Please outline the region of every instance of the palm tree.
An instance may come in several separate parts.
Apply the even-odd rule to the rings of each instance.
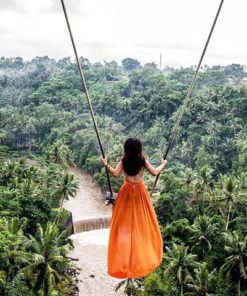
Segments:
[[[194,216],[197,216],[198,214],[199,213],[203,214],[204,212],[204,199],[208,197],[208,193],[206,192],[204,192],[204,187],[201,180],[198,178],[196,178],[192,183],[190,187],[189,198],[187,202],[189,204],[187,205],[191,205],[194,213]]]
[[[70,196],[73,197],[75,196],[77,191],[79,187],[79,185],[78,181],[73,174],[66,172],[61,181],[58,188],[58,192],[57,192],[60,197],[60,199],[61,201],[58,215],[55,221],[59,221],[61,214],[63,206],[64,200],[68,200]]]
[[[5,162],[1,169],[1,176],[0,180],[1,184],[5,186],[8,185],[11,181],[16,175],[17,162],[12,162],[8,161],[10,162]]]
[[[64,154],[66,163],[68,163],[70,165],[75,166],[74,160],[75,158],[74,152],[73,152],[69,149],[65,149],[65,153]]]
[[[176,276],[175,277],[177,284],[180,288],[180,292],[181,296],[184,296],[184,291],[183,293],[185,283],[185,279],[187,276],[191,276],[190,271],[195,268],[198,264],[195,260],[197,256],[188,252],[188,248],[183,245],[177,245],[173,242],[173,248],[171,249],[167,247],[166,246],[167,254],[164,255],[164,260],[167,261],[167,265],[165,265],[164,276],[165,279],[172,275],[172,276]]]
[[[228,230],[229,223],[234,213],[238,206],[243,207],[243,205],[246,205],[247,201],[246,196],[239,191],[238,181],[231,176],[227,178],[226,177],[222,184],[223,190],[222,188],[223,197],[221,197],[217,200],[221,203],[225,203],[224,204],[226,207],[227,211],[226,226],[226,230]]]
[[[192,249],[197,246],[199,246],[202,251],[202,258],[204,258],[207,251],[210,251],[212,246],[211,243],[212,239],[219,229],[217,223],[213,223],[211,218],[210,218],[205,215],[201,215],[203,216],[199,216],[195,219],[194,223],[191,228],[193,235],[190,239],[190,240],[195,242],[193,247]]]
[[[239,174],[238,177],[239,186],[240,190],[247,190],[247,176],[246,174],[242,172],[242,173]]]
[[[224,220],[224,213],[222,213],[222,209],[221,209],[219,200],[219,196],[221,196],[222,192],[220,188],[216,187],[215,186],[213,191],[212,192],[212,196],[211,194],[209,205],[207,207],[205,213],[206,211],[207,215],[211,217],[216,214],[216,215],[220,215]]]
[[[49,147],[47,153],[47,159],[53,161],[51,162],[57,163],[64,164],[66,159],[65,153],[67,149],[66,150],[67,146],[64,139],[59,139],[51,145]]]
[[[224,233],[225,239],[225,250],[231,255],[224,260],[226,261],[222,266],[220,270],[220,271],[222,275],[225,275],[226,282],[229,283],[233,275],[237,282],[237,292],[238,296],[242,295],[241,294],[241,279],[245,281],[247,280],[246,269],[247,266],[245,265],[247,261],[247,238],[246,236],[243,240],[236,231],[231,232],[233,233],[227,232]]]
[[[230,127],[229,125],[229,127],[232,131],[233,129],[234,137],[235,138],[236,138],[237,130],[241,128],[242,127],[242,123],[240,118],[236,117],[233,117],[233,115],[229,120]]]
[[[223,190],[225,182],[226,184],[227,182],[228,176],[226,175],[224,175],[220,173],[219,176],[217,184],[219,188]]]
[[[191,156],[193,151],[192,152],[193,147],[191,143],[187,141],[188,142],[183,141],[182,144],[182,145],[180,149],[181,156],[183,159],[188,160],[190,168],[192,168]]]
[[[37,236],[36,238],[29,234],[29,238],[25,245],[26,249],[29,250],[29,256],[26,255],[26,266],[20,270],[27,278],[31,275],[34,280],[32,284],[33,292],[38,293],[42,289],[44,296],[48,296],[55,288],[59,292],[59,284],[67,280],[72,281],[71,277],[67,274],[67,269],[71,267],[78,268],[71,264],[65,255],[73,248],[68,244],[64,244],[64,239],[65,231],[59,234],[58,228],[49,222],[48,221],[45,232],[43,231],[42,227],[38,224]]]
[[[204,110],[202,111],[197,113],[196,121],[202,123],[204,123],[207,119],[207,115],[205,111]]]
[[[39,192],[38,188],[35,182],[34,183],[35,177],[36,172],[37,174],[36,167],[35,169],[32,165],[29,170],[26,173],[26,178],[24,178],[21,180],[22,182],[20,185],[20,187],[22,191],[23,194],[26,195],[34,196],[38,194]]]
[[[204,212],[204,201],[205,197],[211,194],[211,190],[210,186],[212,178],[211,176],[212,170],[206,165],[201,168],[197,177],[194,181],[189,183],[191,183],[191,193],[192,197],[191,202],[197,203],[198,204],[202,199],[202,209]]]
[[[191,203],[195,203],[198,204],[200,200],[200,198],[203,193],[203,186],[201,180],[197,178],[197,179],[192,182],[191,187],[191,197],[192,197],[190,201]]]
[[[19,237],[20,238],[25,239],[24,235],[23,234],[23,229],[26,224],[26,222],[25,221],[20,224],[20,222],[18,218],[16,217],[9,220],[5,220],[5,222],[6,230],[10,233]]]
[[[211,137],[209,135],[205,135],[201,137],[201,142],[203,147],[205,151],[208,151],[209,149],[210,146],[211,148]]]
[[[6,136],[6,135],[2,129],[0,127],[0,144],[2,144],[4,139]]]
[[[195,174],[193,172],[191,168],[186,168],[184,172],[181,173],[182,179],[185,183],[188,189],[190,189],[190,187],[192,183],[192,182],[195,178]]]
[[[3,270],[0,269],[0,294],[5,296],[5,291],[7,287],[7,284],[13,280],[24,261],[23,257],[27,255],[27,252],[22,248],[22,244],[26,242],[26,238],[23,234],[22,230],[26,222],[20,224],[20,220],[17,218],[12,218],[11,220],[1,219],[1,230],[3,230],[6,235],[1,238],[7,238],[1,242],[3,245],[3,241],[6,245],[6,250],[3,249],[5,254],[4,259],[1,255],[1,266]]]
[[[210,184],[212,179],[211,175],[212,173],[212,169],[210,168],[206,165],[202,167],[199,172],[199,178],[200,178],[202,182],[202,186],[204,187],[204,191],[211,193],[209,192],[211,192],[210,188]]]
[[[209,293],[209,290],[210,284],[214,278],[214,275],[215,271],[212,271],[210,274],[206,266],[206,265],[205,261],[204,263],[200,264],[199,268],[195,269],[195,274],[194,278],[192,277],[187,277],[186,279],[187,287],[193,292],[189,292],[185,293],[185,296],[213,296],[213,294]]]
[[[207,123],[206,130],[208,134],[212,137],[212,142],[215,148],[217,145],[217,135],[218,135],[220,131],[222,126],[221,125],[221,124],[214,120],[211,120],[211,121]]]
[[[200,188],[201,186],[202,190],[202,194],[199,196],[201,200],[201,210],[203,214],[204,212],[205,204],[205,200],[208,204],[209,202],[212,191],[211,190],[211,185],[212,179],[211,175],[213,170],[206,165],[205,165],[200,169],[199,174],[199,183],[202,184],[198,187]]]
[[[36,150],[40,147],[39,146],[38,142],[34,139],[30,139],[28,142],[28,151],[30,151],[30,152],[34,150]]]
[[[16,172],[18,176],[20,179],[25,178],[27,177],[27,173],[29,170],[29,166],[27,164],[27,159],[23,157],[19,158],[19,159],[17,163]]]

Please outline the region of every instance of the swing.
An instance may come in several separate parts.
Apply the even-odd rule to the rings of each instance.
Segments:
[[[220,13],[224,0],[221,0],[220,4],[215,17],[207,39],[200,58],[195,72],[194,74],[187,93],[176,123],[173,129],[167,148],[163,157],[164,161],[166,159],[170,149],[173,143],[182,118],[193,89],[198,75],[199,70],[206,52],[212,35]],[[88,104],[93,123],[96,134],[100,148],[101,152],[103,158],[105,158],[105,154],[103,148],[94,114],[89,96],[89,95],[82,69],[77,52],[69,21],[67,13],[64,2],[64,0],[61,0],[61,2],[68,29],[70,36],[78,67],[81,78],[81,80],[84,90]],[[114,204],[117,194],[113,192],[112,188],[109,174],[107,168],[105,168],[109,190],[106,194],[106,198],[105,205]],[[151,199],[155,188],[160,175],[161,174],[157,175],[153,186],[150,195]]]

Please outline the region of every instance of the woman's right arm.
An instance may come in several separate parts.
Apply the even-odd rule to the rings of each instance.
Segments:
[[[147,159],[145,161],[145,167],[149,172],[152,176],[156,176],[159,175],[166,165],[167,164],[167,160],[162,159],[161,161],[161,165],[156,168],[153,167]]]
[[[122,172],[123,168],[122,161],[120,161],[115,169],[110,166],[107,162],[107,158],[105,157],[106,158],[102,158],[102,162],[105,167],[106,167],[108,171],[112,176],[116,177]]]

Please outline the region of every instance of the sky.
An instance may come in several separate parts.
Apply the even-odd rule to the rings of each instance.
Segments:
[[[162,56],[162,66],[171,66],[175,67],[188,66],[197,64],[218,7],[221,0],[64,0],[67,10],[79,55],[87,58],[92,62],[116,61],[120,63],[124,58],[130,57],[138,60],[143,64],[151,62],[159,64],[160,52]],[[9,57],[20,56],[25,59],[29,59],[39,56],[47,56],[58,59],[69,56],[74,59],[71,43],[65,21],[60,0],[0,0],[0,56]],[[225,0],[223,7],[206,55],[203,64],[211,65],[225,65],[233,63],[247,64],[247,39],[246,35],[247,21],[247,0]]]

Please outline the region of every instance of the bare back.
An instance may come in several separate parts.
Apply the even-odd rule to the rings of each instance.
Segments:
[[[134,176],[131,176],[127,175],[125,171],[123,169],[123,173],[125,180],[132,182],[142,182],[144,177],[144,167],[142,167],[139,173]]]
[[[144,179],[144,171],[145,169],[150,173],[153,175],[153,172],[152,172],[154,169],[151,165],[147,159],[145,159],[145,166],[141,168],[141,169],[138,174],[137,174],[134,176],[129,176],[124,170],[122,165],[122,170],[125,180],[132,182],[142,182]],[[119,162],[122,163],[122,161]]]

